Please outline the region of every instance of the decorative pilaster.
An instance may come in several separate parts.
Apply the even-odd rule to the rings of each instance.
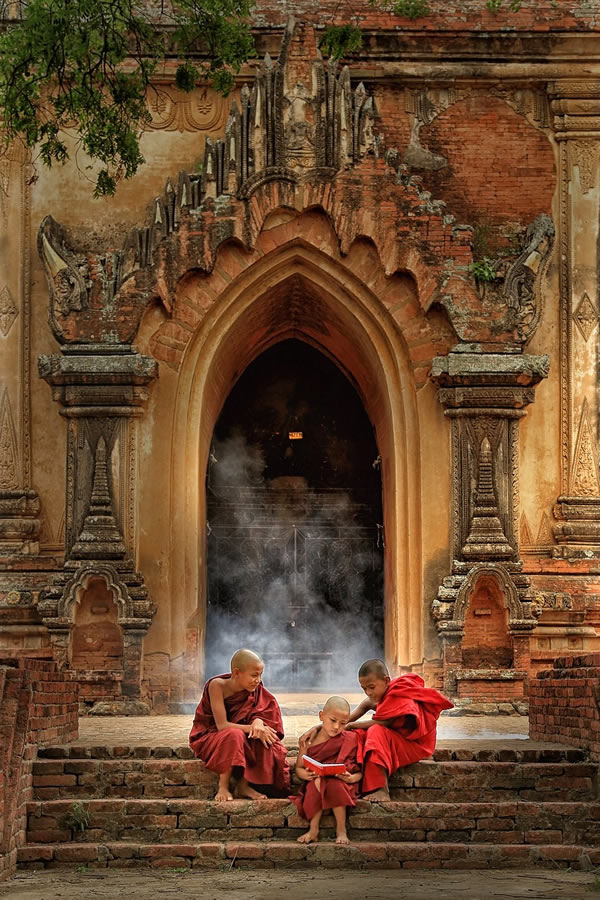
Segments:
[[[157,361],[139,354],[128,345],[114,344],[65,346],[60,353],[39,358],[39,374],[51,385],[54,398],[62,404],[61,413],[68,423],[66,499],[66,557],[63,571],[55,576],[44,592],[38,607],[43,622],[49,630],[59,663],[68,667],[71,656],[71,638],[81,600],[101,582],[117,608],[117,623],[123,632],[123,656],[118,688],[124,698],[137,698],[140,690],[142,640],[151,622],[155,609],[147,594],[141,574],[136,572],[133,559],[135,530],[134,509],[135,473],[131,471],[131,461],[135,447],[135,419],[142,414],[148,386],[157,375]]]
[[[559,235],[561,434],[561,492],[554,509],[555,518],[554,535],[557,545],[553,550],[554,557],[569,559],[600,558],[600,487],[598,471],[600,447],[597,436],[600,425],[596,388],[600,377],[598,357],[599,328],[598,285],[600,273],[600,180],[597,175],[600,164],[600,81],[560,81],[549,86],[556,140],[559,144],[559,174],[560,200],[558,230]]]
[[[447,356],[434,358],[431,377],[439,387],[439,397],[452,424],[452,546],[453,558],[451,574],[444,579],[433,605],[433,613],[442,642],[447,691],[454,692],[456,674],[461,668],[460,646],[469,599],[481,579],[492,580],[508,611],[509,629],[513,650],[522,662],[531,631],[536,623],[534,606],[528,598],[529,578],[523,574],[519,551],[519,422],[534,399],[535,387],[548,373],[549,357],[522,354],[516,347],[513,352],[487,352],[481,344],[461,344]]]
[[[4,237],[0,258],[0,565],[3,558],[10,558],[11,571],[19,568],[19,559],[27,566],[26,560],[39,552],[40,505],[38,496],[31,484],[30,411],[30,263],[29,230],[30,202],[29,167],[21,149],[16,145],[0,162],[0,231]]]

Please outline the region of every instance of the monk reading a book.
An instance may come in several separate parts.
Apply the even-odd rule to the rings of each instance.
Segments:
[[[298,795],[292,798],[300,815],[309,821],[309,830],[298,838],[298,842],[307,843],[318,841],[320,821],[324,810],[332,809],[336,825],[336,844],[347,844],[346,817],[347,807],[356,805],[355,797],[361,774],[357,760],[358,734],[344,731],[350,718],[350,706],[344,698],[335,696],[328,699],[319,715],[321,725],[310,747],[310,756],[308,756],[308,743],[304,735],[300,740],[296,774],[304,783]]]
[[[367,696],[352,713],[349,719],[349,727],[366,729],[362,753],[363,769],[362,791],[365,798],[374,801],[389,800],[388,777],[398,769],[432,755],[435,749],[437,720],[442,710],[452,708],[453,704],[435,689],[425,688],[423,679],[418,674],[410,673],[391,679],[385,663],[379,659],[370,659],[363,663],[358,672],[360,685]],[[364,714],[374,709],[373,719],[358,722]]]
[[[202,697],[196,711],[189,743],[195,755],[204,762],[207,768],[220,776],[215,801],[232,801],[231,782],[232,775],[238,779],[235,794],[237,798],[264,799],[266,795],[258,792],[252,785],[272,786],[277,793],[285,796],[289,791],[289,768],[286,762],[286,749],[282,743],[283,727],[281,712],[276,698],[260,683],[265,665],[258,655],[248,649],[240,649],[231,658],[231,673],[211,678],[205,685]]]

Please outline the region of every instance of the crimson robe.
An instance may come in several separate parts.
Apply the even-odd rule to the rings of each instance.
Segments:
[[[297,808],[299,815],[310,821],[318,811],[344,806],[355,807],[358,784],[347,784],[334,776],[320,776],[320,789],[317,788],[314,782],[303,782],[298,794],[290,798]],[[347,770],[351,775],[361,770],[357,760],[359,737],[356,731],[345,731],[319,744],[309,746],[309,756],[322,763],[344,763]]]
[[[224,699],[227,721],[237,724],[250,724],[258,717],[277,732],[278,740],[266,748],[259,739],[251,739],[241,729],[229,727],[219,731],[215,723],[209,693],[209,685],[213,679],[209,679],[205,685],[200,703],[197,707],[189,739],[189,743],[196,757],[202,760],[208,769],[220,774],[233,767],[240,767],[246,780],[251,784],[263,786],[273,786],[277,792],[286,794],[289,790],[289,767],[286,760],[287,751],[281,740],[284,734],[281,712],[276,698],[260,683],[253,692],[242,690]],[[230,673],[216,677],[224,679],[231,678]]]
[[[437,690],[425,687],[423,679],[415,673],[408,673],[392,680],[383,696],[377,705],[373,715],[375,719],[389,720],[386,726],[375,724],[365,730],[361,758],[364,762],[362,789],[363,793],[368,793],[386,785],[383,769],[389,775],[400,768],[432,755],[435,749],[437,720],[442,710],[452,708],[453,704]]]

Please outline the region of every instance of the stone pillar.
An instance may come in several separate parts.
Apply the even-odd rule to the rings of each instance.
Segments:
[[[600,162],[600,81],[577,81],[554,82],[549,86],[555,133],[559,148],[559,218],[558,225],[560,292],[561,482],[559,497],[554,509],[555,518],[554,535],[558,546],[553,549],[553,556],[566,559],[600,558],[600,499],[599,444],[600,413],[598,404],[600,317],[598,298],[600,258],[600,182],[597,175]]]
[[[70,639],[78,602],[101,579],[118,607],[118,624],[123,632],[123,655],[120,673],[108,672],[102,682],[98,679],[96,696],[87,677],[85,690],[87,699],[102,699],[104,690],[113,699],[116,690],[125,698],[139,698],[142,661],[142,641],[155,612],[140,575],[135,570],[135,513],[136,417],[142,414],[148,386],[157,374],[157,361],[139,354],[128,345],[114,344],[64,346],[60,353],[39,357],[39,374],[51,385],[54,399],[60,402],[68,426],[65,516],[65,567],[46,588],[38,606],[40,614],[51,635],[57,657],[63,666],[70,665]]]
[[[29,168],[22,152],[16,146],[0,162],[0,568],[2,558],[13,557],[12,567],[19,567],[19,558],[34,556],[39,552],[40,502],[31,482],[30,411],[30,250],[29,246],[30,208]]]
[[[519,424],[527,406],[534,400],[535,386],[548,373],[549,357],[524,355],[516,347],[514,352],[489,352],[480,344],[460,345],[447,356],[434,358],[431,378],[439,387],[439,397],[452,424],[452,571],[440,587],[433,611],[442,643],[446,691],[454,693],[456,675],[462,664],[460,646],[469,598],[480,577],[493,578],[508,610],[509,628],[516,662],[527,658],[530,634],[536,623],[533,604],[526,598],[530,580],[522,574],[522,563],[519,556]]]

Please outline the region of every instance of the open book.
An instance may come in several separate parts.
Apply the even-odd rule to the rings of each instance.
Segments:
[[[319,775],[326,776],[340,774],[347,770],[344,763],[322,763],[306,755],[302,755],[302,762],[305,768]]]

